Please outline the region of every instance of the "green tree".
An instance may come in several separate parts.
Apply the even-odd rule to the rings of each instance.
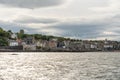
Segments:
[[[12,34],[14,33],[10,30],[6,31],[11,34]]]
[[[8,41],[4,38],[0,37],[0,46],[8,46]]]

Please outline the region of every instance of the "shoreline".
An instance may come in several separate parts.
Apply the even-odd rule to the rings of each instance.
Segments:
[[[62,50],[55,50],[57,51],[53,50],[46,50],[48,51],[40,50],[36,50],[30,51],[32,50],[28,51],[18,50],[9,50],[11,49],[7,50],[2,50],[4,49],[0,50],[0,52],[82,52],[80,53],[85,52],[120,52],[120,50],[114,50],[102,51],[95,51],[97,50],[93,51],[74,51]]]

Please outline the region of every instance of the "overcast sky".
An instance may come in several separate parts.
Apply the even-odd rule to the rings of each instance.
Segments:
[[[15,32],[19,31],[19,29],[24,29],[26,33],[40,33],[50,35],[62,36],[67,37],[83,39],[98,39],[96,40],[102,39],[102,40],[106,38],[110,40],[120,40],[120,0],[0,0],[0,27],[5,28],[3,29],[8,30],[10,29]]]

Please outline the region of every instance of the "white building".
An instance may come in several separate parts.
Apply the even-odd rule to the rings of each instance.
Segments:
[[[93,44],[91,44],[91,49],[97,49],[97,45]]]
[[[64,41],[65,47],[69,47],[70,43],[70,41]]]
[[[36,45],[31,45],[33,44],[29,45],[25,44],[27,45],[23,45],[23,50],[26,50],[24,51],[29,50],[27,51],[31,50],[29,51],[36,50]]]
[[[15,39],[16,37],[17,39],[17,36],[14,32],[11,36],[11,38]]]
[[[113,48],[114,47],[112,43],[106,39],[105,38],[104,47],[105,48]]]
[[[104,45],[104,48],[113,48],[113,45],[107,44],[109,45]]]
[[[9,42],[9,46],[18,46],[20,44],[18,42],[14,40],[10,40]]]
[[[50,43],[47,41],[41,40],[36,42],[36,46],[44,48],[50,46],[48,44]]]

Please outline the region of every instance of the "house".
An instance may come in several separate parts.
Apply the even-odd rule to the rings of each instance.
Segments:
[[[112,41],[108,41],[107,38],[104,42],[104,47],[103,45],[104,49],[105,50],[112,50],[114,47],[112,43]]]
[[[58,42],[57,44],[57,48],[65,48],[65,43],[63,42]]]
[[[48,42],[49,48],[57,48],[57,41],[52,40]]]
[[[19,46],[19,43],[15,40],[9,40],[8,43],[9,41],[9,46]]]
[[[105,44],[104,47],[105,48],[113,48],[113,45],[109,44]]]
[[[39,47],[41,47],[42,43],[42,41],[41,40],[37,40],[36,42],[36,46]]]
[[[71,41],[69,44],[69,48],[68,46],[69,50],[77,51],[81,51],[83,46],[81,43],[81,42],[78,41],[74,42]]]
[[[70,44],[70,41],[64,41],[64,44],[65,48],[68,48]]]
[[[101,40],[97,45],[97,50],[99,51],[103,51],[104,49],[104,44]]]
[[[24,45],[21,43],[24,42],[20,39],[15,40],[17,41],[19,46],[20,46]]]
[[[50,43],[46,40],[39,40],[37,41],[36,42],[36,46],[39,47],[44,48],[49,47],[48,43]]]
[[[15,51],[22,51],[23,50],[23,46],[18,44],[20,43],[16,40],[8,40],[9,46],[6,46],[5,49],[7,49]]]
[[[25,38],[21,44],[23,45],[23,50],[26,51],[31,51],[36,50],[36,46],[34,37],[29,37]]]
[[[87,43],[85,43],[84,46],[86,50],[90,50],[91,48],[91,44]]]
[[[33,44],[29,45],[25,44],[27,45],[23,45],[23,50],[26,51],[35,51],[36,49],[36,45],[31,45]]]
[[[24,42],[29,45],[30,44],[35,44],[35,40],[34,37],[28,37],[24,39]]]
[[[91,49],[97,49],[97,45],[93,44],[91,44]]]
[[[11,33],[11,37],[12,39],[16,39],[17,38],[17,34],[13,33],[12,35]]]

